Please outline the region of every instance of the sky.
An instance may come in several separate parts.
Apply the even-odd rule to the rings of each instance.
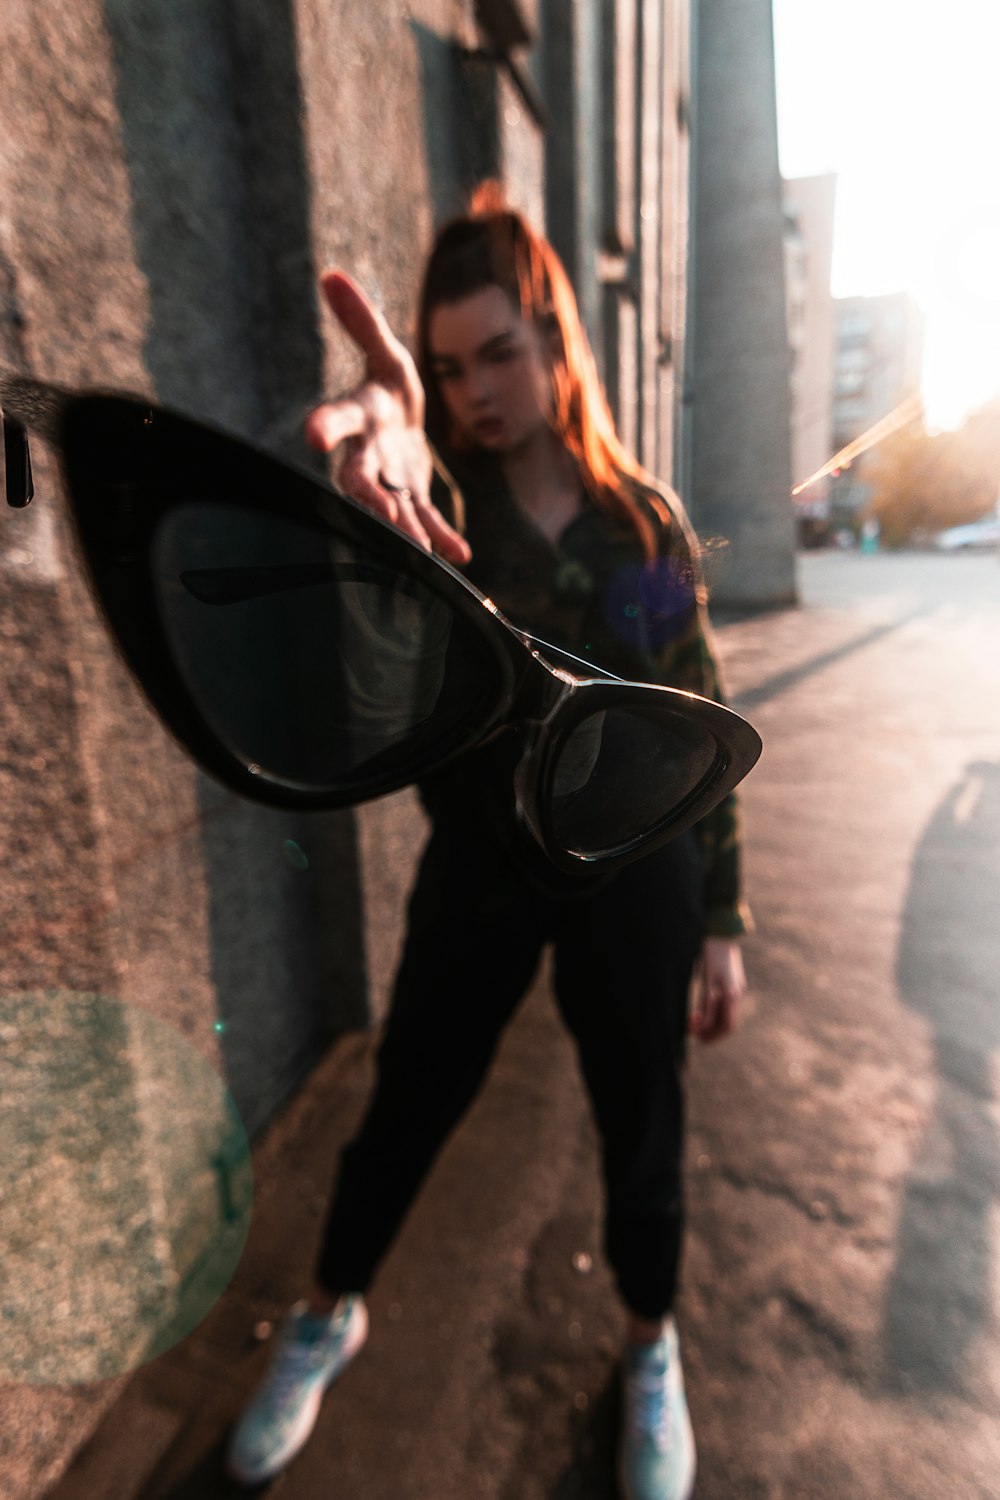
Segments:
[[[787,178],[832,171],[838,175],[832,290],[837,297],[910,290],[923,306],[927,318],[923,392],[930,429],[958,427],[968,412],[1000,393],[1000,0],[773,0],[781,173]]]

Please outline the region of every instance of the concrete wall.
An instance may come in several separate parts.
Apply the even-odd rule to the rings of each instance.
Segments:
[[[263,1127],[335,1035],[381,1009],[421,822],[407,797],[364,813],[294,818],[245,805],[196,772],[163,732],[111,650],[76,561],[53,465],[36,445],[34,505],[0,517],[0,628],[3,632],[0,774],[5,891],[0,952],[0,1025],[16,1107],[4,1146],[4,1273],[5,1359],[0,1364],[0,1489],[13,1500],[44,1493],[165,1319],[218,1290],[218,1247],[234,1259],[249,1209],[245,1134]],[[66,382],[138,389],[306,459],[296,431],[314,397],[354,378],[357,364],[317,303],[316,271],[329,261],[348,265],[407,333],[421,256],[435,218],[457,206],[462,185],[496,163],[486,123],[496,102],[495,68],[478,78],[455,49],[477,40],[468,3],[357,5],[208,0],[54,0],[42,6],[0,3],[0,357],[5,365]],[[58,1329],[95,1349],[92,1363],[59,1359]],[[532,145],[506,120],[506,155],[530,160]]]
[[[783,279],[781,183],[778,170],[773,44],[769,0],[701,0],[697,8],[694,156],[693,328],[688,340],[693,366],[688,392],[692,446],[689,502],[695,526],[708,547],[708,576],[716,604],[736,608],[778,606],[795,600],[794,527],[791,503],[789,362]]]

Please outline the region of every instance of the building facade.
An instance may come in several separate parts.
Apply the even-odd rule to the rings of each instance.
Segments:
[[[796,533],[801,546],[825,539],[829,524],[829,476],[823,475],[796,496],[794,491],[822,469],[833,452],[833,401],[835,322],[831,280],[836,180],[832,173],[784,182],[786,296],[790,358],[791,411],[791,465]]]
[[[61,382],[140,391],[312,464],[300,437],[301,415],[324,392],[348,388],[358,377],[358,358],[318,299],[318,271],[333,263],[351,271],[405,339],[411,337],[422,254],[434,229],[481,176],[500,175],[513,201],[546,225],[568,264],[625,437],[664,479],[675,477],[685,335],[690,57],[688,0],[392,0],[366,7],[349,0],[156,0],[141,8],[120,0],[0,0],[0,189],[0,356],[5,366]],[[20,918],[0,957],[5,994],[61,996],[81,1009],[83,1050],[105,1046],[82,996],[103,997],[122,1020],[116,1132],[135,1191],[127,1223],[109,1225],[106,1249],[138,1232],[150,1254],[126,1283],[80,1253],[81,1182],[49,1172],[49,1215],[36,1260],[87,1303],[93,1331],[115,1327],[141,1344],[142,1284],[186,1288],[229,1200],[230,1177],[194,1095],[180,1097],[128,1018],[153,1018],[225,1082],[233,1110],[251,1136],[265,1128],[335,1036],[384,1014],[423,820],[409,793],[351,812],[295,818],[242,803],[207,780],[181,757],[114,657],[79,570],[53,467],[36,449],[36,502],[0,528],[0,605],[4,634],[3,731],[12,750],[1,766],[8,908]],[[23,1380],[3,1387],[4,1495],[33,1500],[51,1486],[119,1389],[111,1379],[77,1393]],[[39,1098],[37,1119],[66,1120],[66,1102]]]
[[[839,451],[916,396],[920,389],[923,352],[924,320],[919,306],[908,293],[899,293],[880,296],[836,299],[836,334],[833,382],[833,452]],[[864,479],[863,458],[831,475],[830,498],[831,524],[854,525],[867,502],[870,490]]]

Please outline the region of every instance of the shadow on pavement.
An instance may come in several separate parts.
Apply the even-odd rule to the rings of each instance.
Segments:
[[[992,1054],[1000,1043],[998,980],[997,914],[1000,904],[1000,765],[975,761],[945,797],[925,831],[914,862],[897,958],[897,980],[902,1001],[927,1021],[933,1041],[936,1091],[932,1112],[914,1156],[903,1197],[895,1264],[889,1280],[883,1327],[886,1388],[892,1392],[961,1393],[966,1386],[974,1341],[990,1314],[991,1278],[990,1216],[1000,1181],[1000,1136],[993,1113]]]
[[[172,1482],[152,1481],[138,1493],[136,1500],[236,1500],[236,1497],[259,1496],[263,1499],[276,1491],[280,1477],[287,1483],[287,1476],[280,1476],[270,1483],[251,1490],[238,1485],[227,1477],[224,1467],[225,1444],[219,1443],[204,1454],[200,1461]]]
[[[919,618],[934,612],[934,607],[922,607],[910,611],[894,620],[873,627],[853,637],[836,647],[821,653],[803,662],[774,674],[733,697],[733,706],[738,712],[746,714],[762,704],[779,696],[816,673],[895,632]]]
[[[549,1500],[618,1500],[617,1470],[621,1387],[620,1370],[616,1369],[614,1374],[592,1406],[587,1420],[574,1433],[571,1458],[550,1492]]]

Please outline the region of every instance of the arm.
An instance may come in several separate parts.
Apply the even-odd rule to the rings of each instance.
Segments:
[[[703,1043],[719,1039],[733,1030],[746,981],[738,937],[753,928],[751,915],[741,895],[741,846],[737,795],[731,794],[694,827],[704,865],[705,937],[695,972],[696,988],[690,1029]],[[697,563],[697,543],[681,514],[674,513],[661,558],[671,580],[682,585],[687,607],[678,613],[676,630],[656,654],[659,680],[721,702],[726,701],[707,612],[707,596]]]
[[[328,305],[365,358],[365,378],[351,394],[319,406],[306,418],[305,435],[312,447],[329,454],[345,441],[350,445],[339,475],[341,485],[355,499],[401,529],[428,550],[435,549],[449,561],[461,566],[472,556],[464,538],[446,520],[431,500],[432,459],[423,431],[424,393],[413,358],[391,331],[384,318],[350,278],[338,271],[327,271],[320,281]]]
[[[697,562],[697,542],[677,501],[673,502],[669,521],[661,533],[660,553],[653,565],[657,576],[647,595],[654,610],[662,610],[652,628],[661,631],[651,644],[655,680],[725,704],[727,699],[719,668],[707,611],[707,594]],[[738,800],[732,793],[695,826],[705,868],[705,931],[715,937],[735,937],[752,929],[752,919],[741,898],[740,839]]]

